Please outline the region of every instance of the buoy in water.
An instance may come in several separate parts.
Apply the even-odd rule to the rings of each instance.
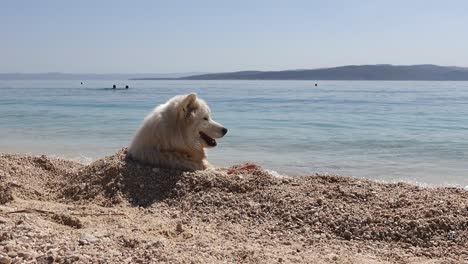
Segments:
[[[125,89],[128,89],[130,87],[127,85],[126,84]]]

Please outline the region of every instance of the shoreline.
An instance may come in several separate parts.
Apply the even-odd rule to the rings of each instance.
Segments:
[[[388,184],[394,184],[401,183],[413,185],[424,188],[458,188],[468,190],[468,185],[457,183],[434,183],[415,180],[394,178],[394,179],[373,178],[366,176],[357,176],[356,174],[348,173],[337,173],[324,171],[322,172],[305,172],[301,170],[299,171],[291,171],[286,168],[281,168],[269,169],[271,168],[260,165],[266,171],[276,177],[304,177],[317,174],[344,177],[348,177],[365,180],[373,181],[377,183]],[[0,156],[5,155],[16,155],[36,157],[43,156],[54,159],[62,160],[75,163],[78,163],[84,166],[87,166],[100,159],[107,156],[111,155],[113,154],[104,154],[99,157],[95,155],[91,156],[66,154],[44,154],[39,151],[33,152],[27,152],[24,151],[20,152],[0,152]],[[220,162],[218,159],[218,163],[227,164],[241,164],[244,162],[236,163],[228,163],[226,159]],[[432,174],[431,177],[443,177],[447,175]],[[229,166],[225,166],[214,164],[218,168],[224,168]],[[364,174],[370,175],[370,171]],[[379,175],[384,175],[381,171]],[[243,163],[251,163],[247,161]]]
[[[218,263],[223,262],[266,263],[320,263],[324,262],[345,263],[423,263],[468,261],[468,191],[461,188],[447,187],[422,187],[405,183],[380,183],[372,180],[332,175],[315,175],[277,178],[256,165],[238,165],[228,168],[187,173],[144,166],[125,159],[125,149],[113,155],[98,160],[88,165],[44,156],[32,156],[13,154],[0,154],[0,256],[7,259],[73,261],[83,262],[101,260],[125,263],[136,262]]]

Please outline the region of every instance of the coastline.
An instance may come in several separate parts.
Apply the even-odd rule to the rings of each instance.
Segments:
[[[39,156],[0,154],[0,258],[60,262],[70,261],[85,262],[100,260],[124,263],[147,262],[206,263],[234,262],[253,263],[321,263],[325,262],[344,263],[431,263],[468,261],[468,190],[450,187],[422,187],[404,183],[383,183],[357,178],[316,174],[308,176],[277,178],[255,165],[239,165],[224,169],[186,173],[143,166],[126,160],[124,150],[86,166],[75,162]]]

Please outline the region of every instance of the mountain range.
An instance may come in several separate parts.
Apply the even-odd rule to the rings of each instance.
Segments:
[[[245,71],[218,73],[201,73],[197,72],[177,73],[117,74],[84,74],[62,73],[58,72],[50,73],[0,73],[0,80],[129,80],[233,80],[415,80],[438,81],[468,81],[468,67],[445,66],[441,66],[429,64],[415,65],[400,65],[379,64],[375,65],[351,65],[328,68],[287,70],[279,71]]]
[[[468,68],[464,67],[448,66],[441,66],[428,64],[418,65],[400,65],[378,64],[376,65],[352,65],[329,68],[290,70],[278,71],[245,71],[221,73],[204,74],[180,77],[174,79],[181,80],[413,80],[448,81],[468,81]],[[140,80],[146,80],[159,79],[161,78],[136,78]]]
[[[267,71],[248,71],[221,73],[207,74],[188,76],[179,78],[186,80],[417,80],[440,81],[468,81],[468,68],[458,67],[430,65],[412,65],[406,66],[381,64],[379,65],[354,65],[328,68],[305,70]]]

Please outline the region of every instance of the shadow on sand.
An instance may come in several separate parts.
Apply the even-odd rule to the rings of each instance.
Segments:
[[[103,204],[110,205],[122,202],[123,197],[134,206],[148,206],[155,202],[164,200],[174,193],[174,189],[184,172],[180,171],[155,168],[137,162],[127,157],[125,149],[112,156],[106,157],[95,162],[83,168],[69,177],[70,181],[66,185],[62,192],[63,198],[77,201],[93,199],[102,200]]]

